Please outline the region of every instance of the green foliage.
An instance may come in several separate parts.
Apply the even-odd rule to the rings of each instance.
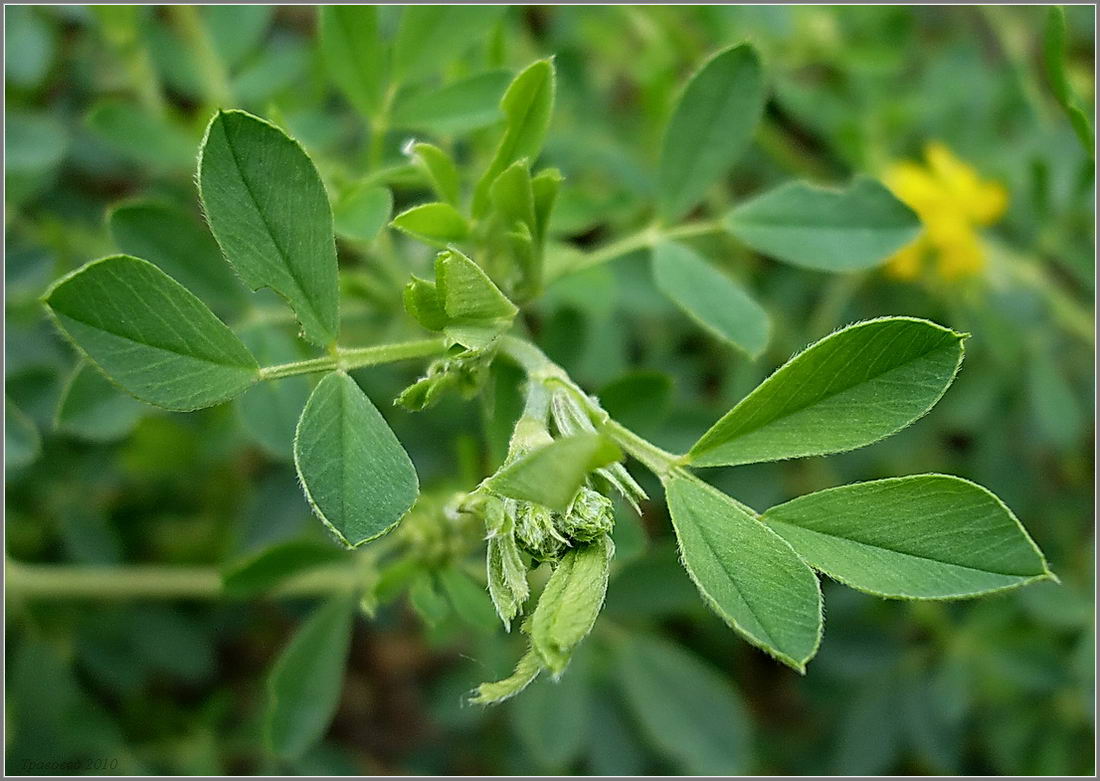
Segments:
[[[608,537],[604,536],[594,542],[570,551],[561,558],[545,588],[531,617],[530,634],[533,647],[540,656],[542,664],[557,677],[563,673],[576,647],[592,629],[603,603],[608,581],[610,561],[614,552],[614,545]]]
[[[501,6],[485,6],[472,9],[450,6],[420,6],[408,8],[402,15],[400,25],[395,38],[393,54],[393,78],[395,82],[415,81],[437,72],[441,66],[462,53],[490,31],[507,7]]]
[[[222,316],[236,314],[245,304],[244,292],[238,280],[223,259],[217,244],[209,233],[195,218],[178,208],[155,202],[130,202],[112,210],[108,218],[111,236],[120,251],[150,261],[209,305]]]
[[[147,261],[120,254],[92,262],[55,282],[42,298],[58,326],[84,354],[122,388],[144,402],[175,410],[194,410],[220,403],[240,394],[259,378],[258,364],[241,341],[195,296]]]
[[[765,90],[761,63],[754,48],[746,43],[722,50],[707,60],[688,82],[673,112],[665,132],[660,161],[658,203],[661,216],[668,223],[677,220],[701,200],[713,183],[722,176],[745,150],[763,111]]]
[[[416,471],[406,452],[378,411],[352,378],[338,370],[327,375],[315,387],[301,415],[294,440],[294,461],[306,495],[318,516],[342,544],[353,548],[390,531],[412,505],[420,491]]]
[[[674,475],[666,481],[667,500],[685,566],[706,602],[720,617],[749,641],[800,672],[816,651],[821,638],[822,614],[820,589],[815,576],[789,544],[762,524],[735,501],[693,477]]]
[[[268,679],[267,691],[270,702],[265,723],[265,736],[273,751],[281,757],[298,758],[323,736],[338,705],[344,677],[344,669],[351,639],[355,602],[342,594],[321,605],[299,629],[275,662]]]
[[[1059,6],[1051,6],[1047,12],[1044,46],[1044,55],[1047,75],[1051,89],[1057,101],[1065,112],[1082,146],[1090,156],[1094,157],[1095,142],[1093,128],[1089,121],[1088,116],[1079,103],[1069,82],[1066,69],[1066,22],[1064,9]]]
[[[500,105],[502,97],[514,74],[505,70],[492,70],[431,90],[409,92],[407,97],[399,97],[394,108],[393,119],[395,126],[445,135],[464,133],[493,124],[503,116]]]
[[[335,341],[339,323],[338,281],[332,214],[322,182],[304,150],[277,127],[241,111],[218,112],[206,132],[200,153],[198,181],[206,218],[227,260],[251,288],[269,287],[284,297],[295,311],[306,339],[323,346]]]
[[[473,213],[476,218],[482,216],[488,206],[489,192],[494,181],[506,168],[519,159],[536,157],[545,139],[554,103],[555,83],[555,71],[551,60],[541,60],[529,66],[514,78],[500,100],[500,109],[505,118],[505,130],[490,164],[478,182],[473,197]]]
[[[356,109],[366,116],[373,116],[381,104],[386,72],[386,52],[379,35],[377,8],[370,6],[326,6],[319,9],[320,49],[332,79]]]
[[[338,235],[360,241],[369,242],[374,240],[389,221],[393,205],[393,196],[388,188],[367,183],[360,183],[349,190],[334,204],[333,211],[334,228]]]
[[[929,322],[911,318],[885,318],[855,324],[836,332],[809,347],[782,366],[705,433],[690,449],[689,462],[701,466],[750,463],[838,452],[864,446],[900,430],[926,413],[941,397],[954,378],[963,357],[963,335]]]
[[[770,323],[766,312],[741,286],[716,270],[687,247],[670,242],[661,244],[654,250],[653,271],[657,287],[701,326],[755,358],[765,349],[769,337]]]
[[[1091,613],[1093,181],[1088,114],[1093,91],[1091,10],[776,7],[129,7],[13,8],[6,18],[6,552],[9,773],[40,772],[31,762],[113,757],[79,772],[200,775],[511,774],[1089,774],[1093,719]],[[349,655],[353,626],[370,624]]]
[[[460,213],[448,203],[437,202],[418,205],[398,214],[392,221],[392,226],[414,237],[441,247],[465,238],[469,232],[469,225]]]
[[[1042,555],[1009,509],[988,491],[968,481],[945,475],[920,475],[850,485],[809,494],[765,511],[760,519],[787,540],[811,566],[848,585],[880,596],[910,598],[957,598],[1001,590],[1051,576]]]
[[[575,496],[589,473],[622,458],[622,452],[612,441],[597,433],[581,433],[555,440],[531,450],[498,471],[485,485],[503,496],[537,503],[557,512],[565,513],[572,504]]]
[[[735,207],[726,218],[724,224],[733,235],[757,251],[797,266],[821,271],[842,272],[864,269],[881,264],[895,252],[915,239],[921,228],[915,213],[896,199],[880,182],[867,178],[857,178],[844,190],[832,190],[801,182],[790,182]]]
[[[55,418],[55,428],[67,434],[91,441],[110,441],[123,438],[132,431],[145,411],[145,407],[133,398],[121,392],[88,362],[81,362],[77,366],[61,393]]]
[[[701,775],[731,775],[745,773],[751,766],[751,723],[741,698],[725,678],[702,661],[672,644],[653,637],[642,635],[621,643],[617,648],[618,674],[633,713],[656,748],[691,773]]]

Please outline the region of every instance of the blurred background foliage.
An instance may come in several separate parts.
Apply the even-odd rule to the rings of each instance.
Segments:
[[[394,97],[387,132],[375,133],[328,76],[311,6],[6,7],[6,551],[10,561],[60,566],[187,565],[207,573],[285,540],[323,540],[288,463],[293,424],[310,386],[302,377],[252,391],[238,403],[187,415],[159,412],[120,396],[77,362],[46,321],[37,299],[52,278],[118,249],[154,259],[245,333],[263,361],[292,360],[302,349],[289,325],[243,295],[201,222],[193,180],[197,144],[215,106],[242,107],[283,125],[312,153],[337,208],[347,344],[367,344],[417,332],[400,310],[399,285],[431,256],[426,248],[363,227],[382,206],[356,194],[384,182],[392,189],[395,211],[425,200],[426,185],[400,154],[406,138],[430,139],[479,168],[493,152],[498,99],[512,73],[538,57],[555,55],[559,95],[543,159],[567,176],[552,228],[557,253],[589,250],[644,226],[652,211],[660,135],[679,85],[712,50],[746,38],[760,48],[772,89],[755,143],[700,211],[711,214],[792,176],[839,184],[860,171],[884,179],[925,218],[930,238],[938,226],[890,176],[907,163],[935,174],[935,149],[950,150],[933,198],[963,198],[976,180],[996,189],[962,235],[972,254],[963,266],[911,259],[859,274],[828,275],[764,259],[723,235],[692,240],[698,250],[751,288],[774,320],[770,348],[754,363],[706,336],[655,291],[641,252],[560,280],[527,310],[527,325],[540,345],[624,422],[672,451],[683,447],[795,350],[846,322],[886,314],[920,315],[973,334],[961,376],[934,413],[897,437],[847,455],[718,470],[713,481],[758,509],[834,484],[931,470],[964,476],[995,490],[1024,522],[1062,580],[961,604],[884,602],[826,582],[826,642],[803,678],[747,646],[706,610],[679,566],[662,504],[618,514],[616,564],[604,617],[560,685],[539,682],[517,700],[489,710],[462,705],[463,692],[511,669],[521,641],[480,619],[479,609],[398,598],[356,625],[340,708],[323,742],[290,764],[269,757],[260,738],[265,674],[313,599],[72,600],[7,590],[7,771],[24,772],[28,761],[84,761],[82,772],[155,773],[888,773],[1085,774],[1093,772],[1093,398],[1094,188],[1092,152],[1060,105],[1043,52],[1048,9],[1036,7],[499,7]],[[496,416],[457,399],[412,416],[385,403],[417,376],[419,366],[401,365],[356,374],[413,456],[429,505],[475,484],[500,451],[516,376],[496,370]],[[1073,99],[1093,115],[1094,8],[1066,7],[1065,79]],[[441,532],[413,515],[402,533],[423,547]],[[401,7],[379,8],[383,36],[398,29]],[[127,230],[141,210],[161,227],[153,233]]]

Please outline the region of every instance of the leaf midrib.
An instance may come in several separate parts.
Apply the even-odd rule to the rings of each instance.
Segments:
[[[1044,573],[1012,573],[980,568],[939,559],[889,547],[815,529],[811,529],[797,524],[772,518],[765,512],[761,517],[761,522],[770,527],[774,524],[781,526],[791,527],[808,533],[815,534],[864,547],[935,563],[967,570],[978,573],[1017,578],[1027,578],[1036,577]]]
[[[950,347],[959,343],[957,341],[945,342],[909,359],[905,363],[896,364],[878,374],[866,377],[857,382],[841,388],[832,393],[814,398],[799,406],[784,410],[782,414],[771,418],[753,427],[738,432],[716,445],[699,448],[700,444],[708,437],[709,431],[702,438],[688,453],[693,456],[698,456],[726,445],[735,440],[762,430],[776,421],[804,411],[812,406],[851,390],[859,385],[879,379],[933,353]],[[729,414],[714,425],[711,430],[715,428],[728,417],[732,417],[739,407],[753,397],[755,391],[732,409]]]
[[[706,525],[696,521],[695,526],[699,529],[700,535],[711,557],[718,562],[722,570],[753,617],[760,628],[763,642],[786,656],[787,651],[774,641],[769,630],[761,618],[757,610],[746,596],[739,583],[723,560],[718,554],[706,531]],[[688,515],[694,520],[697,516],[689,503],[685,503],[685,507],[688,511]],[[760,522],[750,517],[749,520],[755,523]],[[733,617],[729,616],[730,620],[738,624]],[[741,626],[742,631],[749,632],[745,627]],[[727,614],[724,609],[722,614]]]
[[[89,322],[52,306],[55,313],[72,321],[139,346],[164,352],[181,357],[225,368],[237,369],[254,373],[258,371],[255,366],[233,363],[227,363],[190,353],[180,352],[179,350],[150,342],[142,342],[128,335],[114,331],[99,324]]]
[[[233,161],[235,169],[269,237],[289,275],[315,323],[320,325],[325,332],[329,330],[325,321],[318,313],[299,276],[295,266],[284,248],[280,244],[265,213],[261,208],[251,184],[245,175],[236,149],[229,132],[227,123],[223,118],[222,127],[223,135]]]

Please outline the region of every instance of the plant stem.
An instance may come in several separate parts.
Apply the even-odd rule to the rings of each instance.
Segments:
[[[589,407],[594,406],[592,401],[568,376],[563,370],[551,361],[533,344],[517,337],[506,335],[501,338],[500,351],[521,366],[528,375],[532,384],[550,382],[562,384],[574,392],[579,402]],[[605,433],[629,454],[661,478],[665,477],[682,463],[681,457],[664,451],[610,418],[606,418],[600,429]],[[606,413],[601,409],[592,409],[600,417],[606,417]]]
[[[608,419],[600,429],[613,439],[627,453],[644,465],[660,478],[664,478],[681,463],[681,457],[667,452],[646,440],[612,419]]]
[[[377,114],[370,121],[370,137],[368,149],[368,166],[371,171],[377,170],[383,161],[385,136],[389,130],[390,113],[392,104],[396,93],[397,84],[391,84],[383,97],[382,104]]]
[[[346,371],[403,360],[441,354],[447,350],[451,343],[448,339],[437,337],[436,338],[378,345],[361,348],[337,348],[336,354],[284,364],[261,368],[260,379],[270,380],[297,375],[340,369]]]
[[[169,8],[181,30],[191,47],[196,58],[205,94],[205,98],[211,109],[229,107],[233,102],[232,93],[227,73],[208,33],[194,6],[178,5]]]
[[[224,597],[221,574],[215,568],[152,565],[106,567],[24,564],[8,559],[5,564],[6,591],[10,598],[90,599],[103,600],[146,599],[219,599]],[[355,589],[363,578],[355,568],[344,565],[312,570],[290,578],[271,592],[274,596],[287,597],[317,596]]]
[[[701,221],[664,229],[654,225],[610,243],[584,256],[582,260],[567,270],[571,273],[592,267],[653,246],[663,239],[672,239],[687,238],[721,232],[724,228],[719,221]]]

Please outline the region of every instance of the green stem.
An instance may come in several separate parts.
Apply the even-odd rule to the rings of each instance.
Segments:
[[[642,249],[651,248],[663,239],[682,239],[722,232],[724,228],[719,221],[701,221],[663,229],[654,225],[610,243],[592,252],[585,255],[583,259],[568,269],[569,274],[614,260]]]
[[[515,361],[528,375],[533,385],[550,382],[561,384],[573,391],[580,403],[589,407],[593,406],[591,399],[573,382],[563,370],[551,361],[533,344],[517,337],[506,335],[501,338],[500,352]],[[664,451],[609,417],[600,428],[626,452],[663,479],[682,463],[682,457]],[[605,417],[607,413],[600,409],[594,409],[589,412],[597,413],[597,417]]]
[[[211,108],[223,108],[231,106],[233,101],[228,75],[208,33],[199,16],[195,6],[180,5],[168,7],[191,47],[196,58],[207,102]]]
[[[608,419],[604,424],[601,429],[627,453],[640,462],[661,479],[665,478],[683,462],[681,457],[667,452],[646,440],[612,419]]]
[[[6,590],[10,598],[86,599],[107,600],[140,599],[217,599],[225,597],[220,572],[215,568],[150,565],[106,567],[26,564],[7,559],[5,569]],[[355,567],[334,566],[302,573],[289,579],[272,591],[272,595],[282,597],[320,596],[354,589],[361,583],[362,575]]]
[[[371,171],[378,169],[384,158],[384,142],[386,134],[389,130],[390,112],[396,92],[397,84],[391,84],[384,97],[378,112],[370,121],[370,137],[368,149],[368,166]]]
[[[449,339],[438,337],[429,339],[378,345],[362,348],[337,348],[336,354],[263,368],[260,371],[260,380],[270,380],[297,375],[336,370],[346,371],[403,360],[441,354],[447,350],[451,343]]]

